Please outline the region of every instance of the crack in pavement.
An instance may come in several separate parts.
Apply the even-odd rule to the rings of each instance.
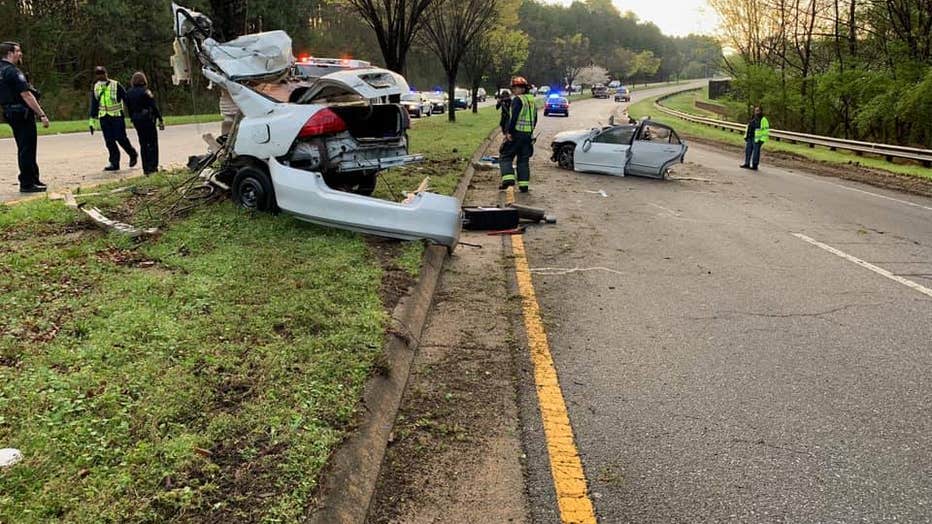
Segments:
[[[887,302],[856,304],[849,304],[833,308],[823,311],[807,313],[768,313],[748,312],[729,310],[723,310],[722,313],[726,313],[745,316],[749,316],[771,318],[804,318],[806,317],[817,318],[834,313],[845,310],[858,307],[873,307],[889,305],[895,301],[885,301]],[[713,320],[728,319],[719,315],[698,317],[692,316],[685,317],[690,320]]]

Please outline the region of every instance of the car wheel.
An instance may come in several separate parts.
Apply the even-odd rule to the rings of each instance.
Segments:
[[[263,212],[273,211],[275,202],[271,180],[268,174],[263,170],[255,166],[249,165],[240,168],[235,175],[232,186],[232,194],[234,202],[246,209]]]
[[[421,118],[422,115],[421,110],[418,110],[415,115],[415,118]]]
[[[549,112],[548,111],[544,111],[544,116],[549,116]]]
[[[559,166],[564,169],[573,170],[574,168],[574,158],[575,144],[565,144],[560,149],[557,156],[557,162]]]
[[[568,110],[565,114],[565,117],[569,117],[569,113]]]

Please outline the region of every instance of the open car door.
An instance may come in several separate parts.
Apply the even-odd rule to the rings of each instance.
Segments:
[[[636,131],[636,127],[629,125],[619,125],[602,129],[588,139],[577,144],[574,154],[574,171],[606,174],[617,176],[624,176],[629,159],[631,143]]]
[[[674,163],[681,162],[685,154],[687,148],[672,128],[652,121],[644,121],[638,127],[636,135],[630,147],[630,157],[626,167],[626,174],[657,178],[664,178],[666,172]]]

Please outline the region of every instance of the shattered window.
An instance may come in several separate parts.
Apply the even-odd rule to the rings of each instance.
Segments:
[[[630,144],[634,133],[634,127],[630,126],[617,126],[605,131],[596,137],[593,142],[597,143],[620,144],[626,145]]]

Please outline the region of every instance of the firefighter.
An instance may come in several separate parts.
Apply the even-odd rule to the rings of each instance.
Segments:
[[[2,42],[0,46],[0,96],[4,119],[11,126],[17,148],[17,155],[19,174],[20,192],[33,193],[46,191],[46,185],[39,180],[39,171],[36,160],[37,142],[36,117],[42,122],[43,127],[49,128],[49,120],[38,102],[38,91],[29,84],[17,66],[22,60],[22,51],[20,45],[15,42]]]
[[[511,85],[513,94],[510,111],[510,118],[504,139],[508,145],[503,147],[503,153],[500,159],[501,181],[500,190],[515,185],[515,169],[512,163],[517,157],[517,184],[520,192],[529,192],[530,173],[529,162],[533,154],[533,132],[537,122],[537,108],[534,96],[528,93],[529,85],[525,78],[517,76],[512,79]]]
[[[135,167],[139,156],[127,137],[123,108],[126,93],[123,87],[115,80],[109,80],[106,69],[102,66],[96,66],[95,71],[95,82],[92,87],[90,98],[90,115],[88,124],[90,133],[94,133],[94,122],[98,120],[109,155],[109,163],[103,170],[108,171],[119,171],[120,153],[118,145],[129,155],[129,167]]]

